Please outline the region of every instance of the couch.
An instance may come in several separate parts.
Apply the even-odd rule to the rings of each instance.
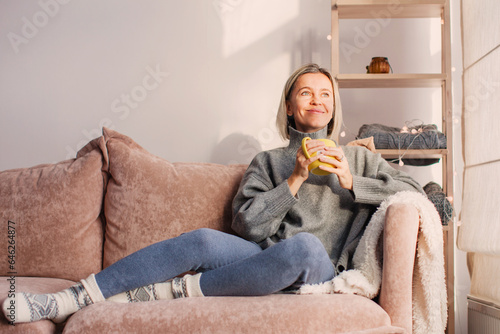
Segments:
[[[93,140],[79,151],[76,158],[62,162],[0,172],[0,213],[1,217],[0,250],[0,302],[10,293],[22,291],[41,293],[55,292],[68,287],[133,252],[155,242],[203,227],[221,230],[230,233],[231,203],[245,169],[245,165],[221,165],[206,163],[171,163],[148,152],[130,138],[113,130],[104,128],[102,136]],[[9,324],[10,319],[0,315],[0,333],[292,333],[405,333],[398,323],[404,311],[411,283],[395,279],[389,284],[382,280],[383,308],[377,301],[353,294],[300,295],[288,294],[276,294],[258,297],[205,297],[123,304],[108,301],[90,306],[74,314],[62,325],[47,320],[25,324]],[[395,268],[400,264],[413,263],[414,254],[391,260]],[[387,247],[399,247],[393,244]]]

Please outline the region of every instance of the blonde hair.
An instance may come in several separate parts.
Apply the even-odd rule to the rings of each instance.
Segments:
[[[320,73],[326,75],[332,84],[334,96],[333,117],[328,126],[328,131],[327,136],[332,139],[338,142],[338,139],[342,124],[342,111],[338,87],[336,80],[334,80],[329,72],[325,69],[316,64],[306,64],[295,71],[288,79],[284,87],[281,98],[277,114],[276,124],[281,137],[285,140],[290,139],[288,127],[291,126],[295,129],[295,123],[292,117],[287,115],[287,102],[290,98],[290,94],[293,89],[296,82],[301,75],[309,73]]]

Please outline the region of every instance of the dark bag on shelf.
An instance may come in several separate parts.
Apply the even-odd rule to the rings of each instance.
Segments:
[[[452,205],[446,196],[441,186],[434,182],[430,182],[423,187],[423,188],[428,198],[434,205],[439,214],[441,221],[443,226],[447,226],[450,220],[452,219],[454,210]]]

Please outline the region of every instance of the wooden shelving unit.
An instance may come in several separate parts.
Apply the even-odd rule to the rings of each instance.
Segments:
[[[374,13],[390,10],[393,14],[393,18],[413,18],[436,17],[440,17],[443,9],[446,4],[447,0],[400,0],[396,1],[384,0],[334,0],[332,4],[341,7],[340,18],[345,19],[353,19],[374,18]]]
[[[438,87],[442,86],[445,79],[445,74],[338,74],[337,77],[340,88],[409,88],[432,87]]]
[[[395,149],[380,149],[376,151],[381,154],[384,158],[388,159],[407,158],[418,159],[416,158],[423,159],[439,159],[448,154],[448,149],[430,149],[426,150],[414,149],[399,149],[401,150]]]
[[[441,87],[442,93],[442,131],[447,137],[447,149],[431,150],[378,150],[386,159],[396,159],[404,153],[404,157],[415,159],[441,158],[442,168],[442,188],[449,198],[453,198],[453,180],[454,176],[452,151],[452,111],[451,88],[451,54],[450,13],[449,0],[400,0],[396,1],[386,0],[332,0],[331,20],[332,26],[331,37],[332,45],[332,75],[336,78],[340,89],[373,88],[402,88]],[[340,53],[339,20],[346,19],[369,19],[380,18],[387,19],[388,17],[401,19],[410,18],[441,18],[441,72],[425,74],[357,74],[341,73],[339,66]],[[455,333],[454,268],[454,224],[453,219],[448,226],[443,226],[446,280],[448,292],[448,318],[447,333]],[[380,16],[382,12],[384,17]]]

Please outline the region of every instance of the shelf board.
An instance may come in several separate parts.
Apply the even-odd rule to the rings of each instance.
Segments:
[[[446,78],[446,74],[437,73],[439,74],[339,74],[335,76],[339,84],[339,88],[391,88],[424,87],[441,87],[441,86]]]
[[[440,17],[445,5],[446,0],[398,0],[397,2],[388,0],[332,0],[332,9],[338,8],[339,19],[362,19],[385,18],[421,18]]]
[[[400,150],[396,149],[379,149],[375,151],[381,154],[383,158],[388,159],[397,159],[402,155],[404,156],[401,158],[424,159],[435,159],[440,158],[448,154],[448,149],[407,149],[409,150],[403,149]]]

